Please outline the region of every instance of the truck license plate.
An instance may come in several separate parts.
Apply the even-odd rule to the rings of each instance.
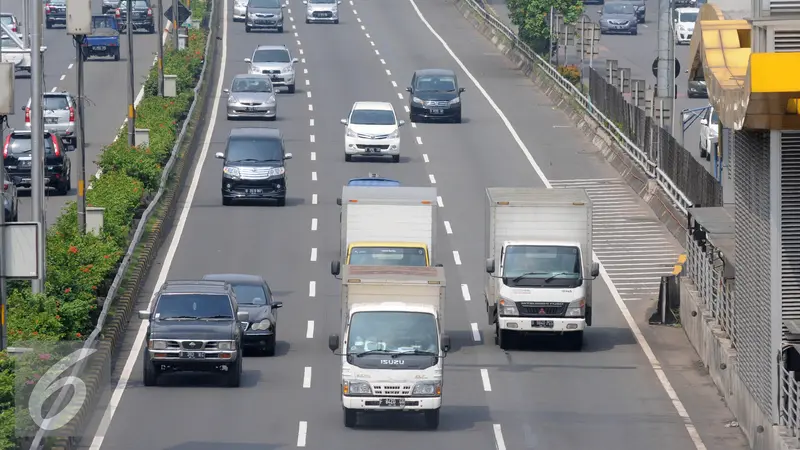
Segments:
[[[380,406],[384,407],[388,407],[401,408],[405,406],[405,400],[403,399],[381,399],[380,402]]]
[[[104,51],[106,50],[106,46],[95,46],[94,49],[100,51]]]
[[[196,359],[204,359],[205,357],[205,353],[201,352],[189,351],[183,351],[179,354],[181,358]]]
[[[533,320],[531,324],[532,328],[553,328],[554,325],[553,321],[549,320]]]

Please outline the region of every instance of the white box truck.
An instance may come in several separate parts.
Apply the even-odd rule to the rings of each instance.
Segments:
[[[437,429],[439,422],[439,414],[442,403],[443,359],[450,348],[450,338],[444,333],[445,281],[444,269],[436,267],[366,266],[347,266],[343,267],[341,301],[341,334],[329,335],[329,349],[341,358],[341,394],[345,427],[356,427],[358,414],[397,411],[423,414],[427,429]]]
[[[437,191],[433,187],[400,187],[344,186],[342,190],[340,228],[340,260],[331,262],[331,273],[336,277],[339,273],[342,265],[433,266],[436,264]]]
[[[486,192],[487,206],[487,220],[485,301],[490,325],[495,325],[497,344],[503,349],[508,348],[519,334],[549,334],[562,335],[573,349],[580,350],[583,344],[583,332],[587,325],[591,325],[592,311],[592,280],[599,275],[599,264],[592,261],[592,203],[583,189],[488,188]]]

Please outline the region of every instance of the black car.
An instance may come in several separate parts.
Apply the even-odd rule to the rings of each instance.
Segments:
[[[465,88],[459,87],[456,75],[452,70],[444,69],[425,69],[415,71],[412,77],[411,85],[405,89],[410,93],[409,104],[410,122],[418,122],[425,119],[432,120],[442,120],[460,123],[462,116],[461,98],[460,94],[464,92]]]
[[[139,318],[149,321],[145,339],[146,348],[143,352],[143,381],[145,386],[155,386],[161,373],[173,371],[215,372],[224,374],[229,387],[239,387],[242,373],[242,322],[249,322],[249,312],[239,310],[234,290],[230,284],[219,281],[188,280],[184,281],[166,281],[158,291],[152,311],[139,311]]]
[[[287,177],[285,169],[285,161],[292,158],[292,154],[285,152],[283,136],[280,130],[272,128],[234,128],[229,135],[225,151],[216,153],[215,157],[224,161],[221,188],[223,205],[231,205],[233,201],[239,199],[262,200],[276,200],[278,206],[285,206],[287,187]]]
[[[31,188],[32,139],[31,131],[14,131],[7,134],[3,149],[3,161],[6,172],[13,183],[18,187]],[[71,164],[70,159],[65,153],[68,148],[56,134],[45,132],[43,138],[43,142],[45,150],[44,173],[46,186],[55,189],[58,195],[66,195],[71,189]]]
[[[241,323],[244,330],[243,344],[244,348],[253,348],[258,350],[266,356],[274,356],[276,349],[277,310],[283,306],[283,302],[274,300],[270,288],[267,283],[261,276],[242,274],[211,274],[203,276],[203,280],[220,281],[226,282],[231,285],[235,293],[240,310],[249,312],[249,321]]]
[[[133,0],[131,4],[132,16],[130,22],[133,31],[141,30],[145,30],[150,34],[155,33],[155,25],[153,12],[147,0]],[[128,9],[128,4],[127,0],[121,0],[115,13],[120,31],[121,32],[126,31],[128,24],[128,19],[127,15]]]
[[[0,196],[3,200],[4,218],[6,222],[15,222],[18,220],[19,208],[19,201],[16,187],[4,172],[2,181],[3,187]]]
[[[66,26],[66,0],[46,0],[44,4],[45,22],[46,28],[50,29],[55,25],[61,25]]]

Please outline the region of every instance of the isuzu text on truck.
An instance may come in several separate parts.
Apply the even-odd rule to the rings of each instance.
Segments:
[[[436,199],[437,193],[435,188],[425,187],[400,187],[344,186],[341,200],[342,212],[340,220],[341,233],[340,244],[340,260],[331,262],[331,272],[334,276],[338,275],[343,264],[356,265],[395,266],[435,266],[435,239],[437,204]]]
[[[599,274],[599,264],[592,261],[592,205],[584,189],[487,188],[487,210],[486,271],[485,298],[489,322],[496,327],[496,343],[504,350],[521,334],[562,335],[572,349],[582,349],[584,328],[592,322],[592,281]]]
[[[443,386],[443,359],[450,348],[450,339],[444,332],[445,281],[444,268],[430,267],[345,266],[342,277],[341,310],[341,334],[329,335],[329,349],[341,357],[341,395],[345,427],[355,427],[359,413],[409,412],[422,414],[427,428],[434,429],[438,428]]]

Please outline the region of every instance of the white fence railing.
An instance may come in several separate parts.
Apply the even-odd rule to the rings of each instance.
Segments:
[[[725,263],[719,250],[711,242],[697,243],[689,232],[686,240],[685,247],[687,251],[686,276],[690,277],[699,294],[699,300],[716,321],[719,326],[729,337],[733,346],[736,347],[736,330],[733,313],[735,305],[733,279],[725,280]]]

